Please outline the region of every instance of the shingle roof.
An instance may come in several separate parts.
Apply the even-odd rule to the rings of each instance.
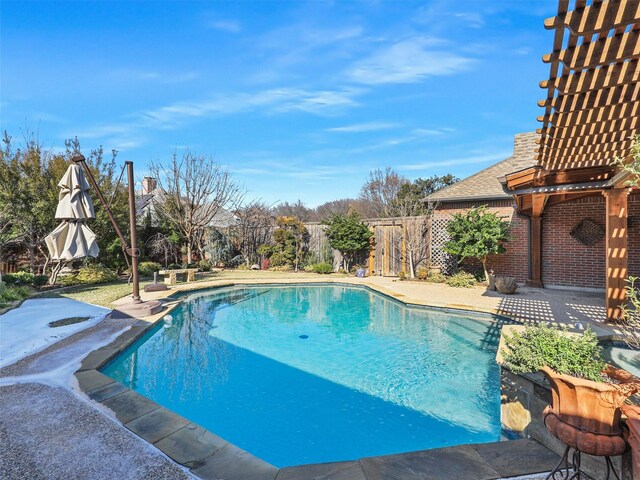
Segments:
[[[427,201],[450,202],[455,201],[497,199],[512,197],[503,191],[499,178],[507,174],[527,168],[535,164],[534,151],[537,146],[535,142],[539,135],[534,132],[515,134],[514,141],[514,152],[512,157],[495,164],[452,185],[444,188],[427,197]]]

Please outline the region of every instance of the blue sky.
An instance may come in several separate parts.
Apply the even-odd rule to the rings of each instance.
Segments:
[[[184,148],[211,155],[230,168],[253,196],[269,202],[303,200],[309,207],[336,198],[355,197],[370,170],[390,166],[412,179],[451,172],[462,178],[511,155],[513,134],[538,128],[535,118],[541,113],[536,103],[543,95],[537,83],[549,74],[540,57],[551,48],[553,34],[543,28],[543,20],[555,14],[556,0],[428,1],[255,1],[218,2],[86,1],[54,2],[3,0],[1,7],[1,126],[16,138],[29,127],[46,147],[62,150],[65,138],[77,136],[85,150],[99,146],[119,150],[119,161],[134,160],[137,173],[143,175],[150,160],[159,161]]]

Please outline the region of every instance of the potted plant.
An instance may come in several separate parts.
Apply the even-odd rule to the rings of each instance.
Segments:
[[[566,445],[565,459],[570,447],[588,454],[607,457],[621,455],[626,449],[620,408],[627,398],[640,390],[640,379],[623,370],[607,365],[603,359],[596,334],[588,328],[584,333],[570,333],[565,329],[554,328],[547,324],[516,327],[510,333],[504,333],[501,353],[503,365],[516,374],[541,371],[550,382],[552,394],[552,404],[544,410],[544,420],[548,430]]]

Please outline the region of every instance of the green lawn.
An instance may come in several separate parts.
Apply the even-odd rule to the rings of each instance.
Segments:
[[[80,285],[59,290],[48,292],[38,295],[41,298],[59,298],[63,297],[97,305],[108,307],[113,307],[112,302],[116,300],[132,293],[132,286],[124,282],[111,283],[96,285]],[[141,284],[141,288],[150,282],[144,280]]]
[[[94,285],[80,285],[46,293],[40,294],[39,297],[56,298],[63,297],[97,305],[113,308],[113,302],[132,293],[132,286],[123,281],[113,283]],[[195,283],[216,280],[223,280],[227,281],[240,280],[279,279],[285,280],[306,279],[316,279],[320,280],[331,277],[343,278],[348,275],[338,274],[323,275],[314,273],[302,272],[295,273],[290,272],[237,270],[226,270],[216,272],[198,273]],[[152,281],[145,280],[141,282],[141,289]]]

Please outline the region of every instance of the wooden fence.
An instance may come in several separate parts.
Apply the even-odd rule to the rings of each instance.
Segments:
[[[363,253],[362,257],[355,262],[365,267],[371,275],[398,276],[402,271],[409,275],[412,269],[416,271],[420,267],[428,267],[429,259],[429,245],[430,221],[428,217],[403,217],[368,219],[362,221],[369,226],[372,234],[371,251]],[[315,223],[305,223],[310,235],[309,246],[310,254],[314,260],[332,263],[336,271],[342,264],[342,257],[338,251],[332,250],[324,233],[325,225]]]

